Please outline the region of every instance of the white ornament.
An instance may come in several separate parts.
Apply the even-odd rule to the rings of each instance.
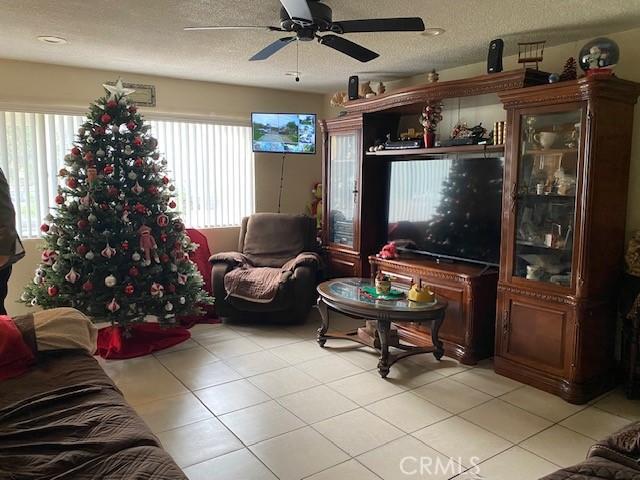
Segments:
[[[135,89],[125,88],[120,77],[115,84],[116,85],[104,84],[102,85],[110,94],[109,100],[114,99],[118,99],[118,100],[135,92]]]
[[[60,271],[61,267],[60,263],[56,261],[57,262],[54,262],[52,266],[52,270],[57,273],[58,272]]]
[[[29,297],[27,292],[23,292],[20,298],[22,302],[27,302]]]
[[[184,297],[180,297],[179,299],[179,303],[181,304],[185,304],[186,302],[186,298]]]
[[[118,303],[115,298],[111,298],[113,299],[108,303],[106,307],[107,309],[108,310],[113,313],[120,309],[120,305]]]
[[[144,188],[136,181],[136,183],[131,189],[132,193],[139,195],[143,193],[144,192]],[[132,171],[131,173],[133,173]]]
[[[61,237],[59,237],[56,243],[59,246],[64,246],[65,244],[65,240]]]
[[[96,151],[96,156],[99,158],[101,158],[105,156],[105,151],[101,148]]]
[[[86,140],[88,144],[89,143],[92,143],[96,140],[91,136],[88,136]]]
[[[74,284],[79,280],[80,276],[74,269],[73,266],[70,271],[64,277],[66,281],[72,284]]]
[[[116,254],[116,250],[110,246],[108,242],[107,241],[106,247],[101,251],[101,255],[106,258],[110,258],[114,256]]]
[[[90,251],[86,253],[85,258],[88,260],[93,260],[95,258],[95,254],[91,251]]]
[[[45,272],[42,268],[38,268],[35,273],[36,276],[39,277],[43,277],[45,276]]]
[[[41,277],[36,275],[33,279],[33,283],[36,285],[39,285],[44,282],[44,279]]]
[[[110,288],[114,287],[117,283],[117,280],[115,276],[111,275],[110,275],[106,277],[104,281],[105,285],[106,286]]]
[[[38,303],[36,298],[33,298],[31,302],[32,307],[33,306],[37,306]]]
[[[130,171],[127,175],[130,180],[135,180],[137,179],[137,175],[134,171]]]
[[[173,310],[173,304],[171,302],[167,302],[165,305],[165,310],[169,312]]]
[[[133,152],[133,150],[131,146],[130,145],[126,145],[123,151],[125,155],[131,155]]]
[[[97,220],[97,218],[95,214],[91,213],[88,217],[88,221],[92,223],[95,223]]]
[[[138,252],[134,252],[132,255],[132,260],[136,262],[140,261],[141,257],[141,256]]]

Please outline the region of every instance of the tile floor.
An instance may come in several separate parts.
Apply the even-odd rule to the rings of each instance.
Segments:
[[[440,363],[430,355],[413,356],[393,366],[387,381],[380,378],[376,372],[377,358],[374,352],[347,341],[329,340],[323,350],[314,341],[319,318],[314,310],[305,325],[285,326],[223,324],[194,326],[191,340],[148,357],[122,361],[99,361],[191,480],[297,480],[388,480],[416,478],[470,480],[482,477],[488,480],[513,479],[536,479],[560,467],[582,461],[590,444],[633,420],[640,420],[640,402],[628,400],[617,390],[587,405],[573,406],[556,397],[495,374],[488,360],[471,369],[445,357]],[[353,328],[353,320],[332,316],[332,328]]]

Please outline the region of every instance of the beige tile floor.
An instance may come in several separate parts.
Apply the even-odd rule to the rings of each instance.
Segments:
[[[536,479],[556,469],[582,460],[593,441],[640,417],[640,401],[628,401],[620,391],[614,391],[587,405],[574,406],[559,398],[495,374],[489,361],[472,368],[445,357],[440,363],[430,355],[413,356],[392,367],[388,380],[381,379],[376,372],[377,357],[373,351],[349,342],[328,340],[326,349],[320,349],[313,340],[319,320],[314,310],[305,324],[292,326],[222,324],[194,326],[190,341],[148,357],[121,361],[99,361],[191,480],[245,480],[302,479],[317,480],[474,479]],[[353,321],[336,315],[333,326],[352,327]]]

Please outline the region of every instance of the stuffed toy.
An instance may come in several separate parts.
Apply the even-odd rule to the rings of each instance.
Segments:
[[[398,254],[395,242],[389,242],[384,246],[378,254],[378,258],[379,257],[383,259],[394,259],[398,257]]]
[[[313,198],[311,202],[307,205],[307,214],[312,217],[316,218],[316,227],[318,231],[322,228],[323,203],[322,198],[323,194],[322,183],[319,182],[314,184],[312,191]]]

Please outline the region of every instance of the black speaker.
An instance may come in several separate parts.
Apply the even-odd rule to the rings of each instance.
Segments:
[[[357,100],[359,97],[359,77],[356,75],[349,77],[348,88],[348,99],[351,100]]]
[[[503,57],[504,41],[501,39],[496,39],[490,42],[488,53],[487,64],[487,73],[497,73],[503,71],[503,63],[502,61]]]

